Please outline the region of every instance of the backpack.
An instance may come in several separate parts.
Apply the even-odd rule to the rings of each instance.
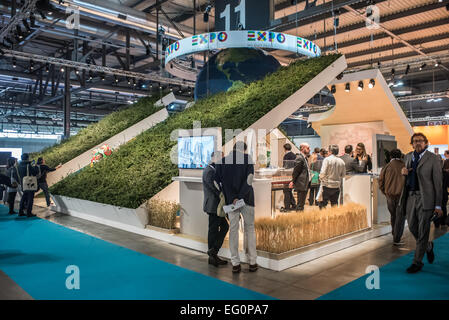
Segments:
[[[37,177],[35,176],[30,176],[29,173],[29,164],[27,164],[27,175],[23,177],[22,182],[22,190],[23,192],[28,191],[37,191],[38,189]],[[17,167],[16,168],[18,177],[20,182],[20,176]]]

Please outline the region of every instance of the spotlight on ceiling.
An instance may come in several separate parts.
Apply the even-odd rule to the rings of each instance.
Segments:
[[[346,83],[345,87],[345,91],[348,92],[350,92],[350,83]]]
[[[13,57],[12,60],[12,64],[13,68],[16,68],[17,66],[17,61],[15,57]]]
[[[438,66],[442,63],[438,61],[435,63],[435,67],[440,67]]]
[[[421,71],[422,70],[427,66],[425,62],[424,64],[421,65],[419,69]]]
[[[374,79],[370,79],[368,87],[371,89],[375,86],[375,80]]]
[[[312,124],[313,123],[308,122],[307,124],[307,128],[311,128]]]
[[[65,72],[65,69],[63,65],[60,69],[61,72]]]
[[[343,73],[340,73],[336,78],[339,80],[341,80],[343,77]]]
[[[49,71],[49,63],[46,63],[45,70],[46,73],[50,72]]]
[[[126,77],[128,85],[132,84],[131,83],[131,79],[128,77]]]
[[[363,90],[364,86],[364,85],[363,81],[359,81],[358,86],[358,90],[361,91]]]
[[[93,72],[91,71],[89,71],[89,80],[92,80],[93,78]]]
[[[78,69],[76,69],[75,72],[76,75],[80,75],[78,74],[80,73]]]
[[[30,70],[34,70],[34,61],[32,60],[30,60]]]
[[[114,77],[115,83],[118,83],[119,81],[119,80],[115,74]]]
[[[336,93],[336,87],[337,86],[333,85],[331,87],[331,93],[334,94]]]
[[[409,72],[410,70],[410,65],[407,65],[405,72],[406,76]]]
[[[395,73],[395,69],[393,68],[392,67],[391,74],[394,78]]]
[[[103,81],[105,81],[105,76],[106,75],[102,74],[101,79]]]

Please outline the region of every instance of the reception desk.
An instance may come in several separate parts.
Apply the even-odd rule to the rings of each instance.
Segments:
[[[367,174],[345,176],[343,187],[343,199],[344,203],[358,203],[367,207],[367,221],[369,227],[390,221],[390,217],[387,209],[385,196],[378,190],[378,177]],[[181,211],[180,230],[182,234],[194,236],[206,240],[208,231],[208,215],[203,212],[203,186],[201,177],[193,177],[179,176],[172,179],[179,182],[179,186]],[[255,219],[275,216],[277,206],[283,205],[283,191],[272,192],[272,184],[273,180],[268,178],[261,178],[253,180],[253,185],[255,197]]]

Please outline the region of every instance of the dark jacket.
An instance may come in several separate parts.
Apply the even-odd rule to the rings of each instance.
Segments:
[[[219,196],[220,192],[214,184],[215,178],[216,173],[215,164],[209,164],[204,170],[202,175],[203,189],[204,196],[203,205],[203,211],[209,214],[217,214],[217,209],[219,202]]]
[[[3,174],[0,174],[0,185],[5,185],[9,187],[11,187],[11,181],[9,177]]]
[[[36,176],[38,172],[38,170],[36,167],[32,166],[30,161],[21,161],[18,166],[18,170],[16,170],[13,171],[13,176],[20,185],[22,184],[23,176],[24,178],[27,174],[27,166],[28,168],[28,172],[30,176]],[[17,171],[19,172],[20,177],[17,176]]]
[[[344,155],[340,157],[345,163],[346,171],[346,175],[353,174],[355,173],[354,168],[354,158],[353,158],[348,154],[344,154]]]
[[[294,160],[296,159],[296,155],[291,151],[290,151],[286,153],[283,158],[283,168],[288,169],[294,168],[295,165]]]
[[[436,206],[441,206],[443,193],[442,188],[441,160],[434,154],[426,150],[419,162],[417,168],[417,173],[419,188],[421,195],[423,210],[434,210]],[[406,204],[408,195],[407,184],[405,183],[402,191],[399,206],[402,214],[406,216]],[[412,160],[413,152],[409,152],[404,158],[405,166],[408,169],[412,168]]]
[[[222,163],[216,165],[216,180],[221,187],[224,195],[226,205],[232,204],[235,199],[243,199],[245,203],[250,206],[254,206],[254,191],[252,185],[252,180],[254,176],[254,165],[251,157],[247,154],[242,154],[241,152],[233,151],[229,155],[222,159]],[[247,183],[251,183],[251,185]]]
[[[46,165],[40,164],[42,165],[36,165],[37,172],[39,173],[39,167],[41,172],[41,176],[42,177],[38,178],[38,183],[42,183],[46,182],[47,174],[48,172],[52,172],[56,170],[55,168],[51,168]]]
[[[308,163],[303,154],[301,154],[297,157],[296,162],[292,176],[292,180],[296,191],[307,191],[309,186],[309,176]]]
[[[366,173],[369,171],[367,170],[372,170],[372,161],[370,156],[368,154],[367,156],[367,160],[362,160],[360,165],[357,159],[358,158],[354,158],[352,163],[352,167],[355,173]]]

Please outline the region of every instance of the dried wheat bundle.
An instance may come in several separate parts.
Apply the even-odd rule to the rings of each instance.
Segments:
[[[145,207],[148,213],[149,221],[149,225],[167,229],[175,229],[176,216],[181,206],[175,202],[156,199],[153,199],[146,202]]]
[[[285,252],[318,242],[363,229],[368,227],[366,216],[367,210],[364,206],[354,203],[350,203],[339,207],[331,207],[321,210],[317,208],[298,213],[292,213],[280,215],[273,219],[269,218],[264,218],[256,220],[255,224],[257,239],[257,249],[260,250],[275,253],[280,253]]]

